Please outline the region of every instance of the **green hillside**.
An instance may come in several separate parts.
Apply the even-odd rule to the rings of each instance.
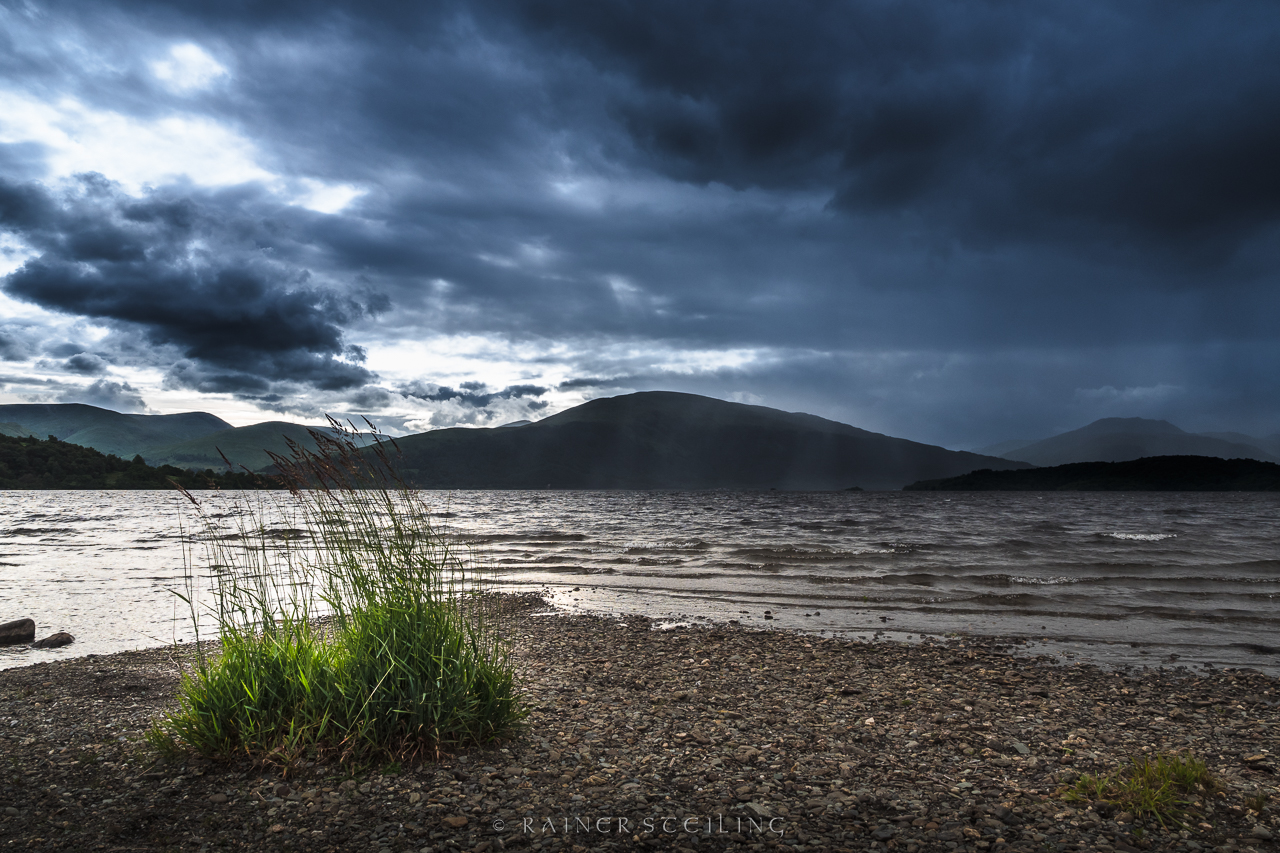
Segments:
[[[93,448],[103,453],[129,458],[150,448],[182,442],[231,428],[230,424],[211,414],[198,412],[163,415],[124,414],[84,404],[0,404],[0,422],[15,424],[30,434],[41,437],[54,436],[65,442]]]
[[[152,465],[170,465],[181,467],[224,469],[225,465],[219,451],[237,468],[243,467],[253,471],[264,469],[272,464],[267,451],[286,456],[290,453],[287,442],[291,440],[309,450],[315,450],[316,443],[305,426],[284,422],[266,422],[249,426],[226,429],[186,441],[153,448],[143,454]],[[324,430],[328,428],[312,427],[311,429]]]
[[[36,434],[17,423],[0,423],[0,435],[14,437],[28,437]]]
[[[262,477],[241,473],[225,473],[184,471],[172,466],[154,467],[147,465],[139,456],[130,461],[78,445],[57,440],[0,436],[0,489],[10,490],[53,489],[171,489],[177,483],[189,490],[216,488],[223,489],[249,489],[275,487]]]

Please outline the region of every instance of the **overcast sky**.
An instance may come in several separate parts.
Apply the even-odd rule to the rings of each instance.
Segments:
[[[0,402],[85,402],[133,412],[211,411],[238,425],[273,419],[315,422],[323,413],[364,414],[393,432],[541,417],[594,397],[651,389],[680,390],[825,416],[876,431],[957,448],[1053,434],[1108,416],[1164,417],[1189,430],[1280,431],[1280,9],[1273,1],[1216,3],[1157,0],[782,2],[667,0],[290,3],[0,2]]]

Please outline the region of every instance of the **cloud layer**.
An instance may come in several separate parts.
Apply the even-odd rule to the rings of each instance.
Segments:
[[[294,259],[306,251],[290,221],[290,212],[251,193],[200,194],[170,190],[153,192],[140,199],[129,196],[97,172],[79,175],[58,193],[39,184],[0,182],[0,225],[20,237],[35,255],[5,279],[7,294],[62,312],[137,331],[156,347],[174,349],[181,357],[169,373],[171,381],[204,391],[260,395],[281,382],[337,391],[360,386],[374,377],[357,363],[363,356],[359,349],[344,342],[343,326],[386,307],[386,297],[337,283],[326,287]],[[101,372],[102,358],[82,353],[68,359],[67,368],[78,373]]]
[[[1280,14],[1272,3],[899,3],[561,3],[478,0],[427,4],[91,4],[55,12],[5,9],[1,97],[15,118],[0,135],[0,224],[16,247],[6,297],[100,329],[31,335],[47,318],[0,328],[0,358],[94,381],[130,381],[146,394],[189,392],[304,416],[324,411],[377,411],[407,428],[516,420],[604,393],[659,386],[812,411],[882,431],[961,447],[1046,433],[1117,413],[1171,418],[1188,428],[1279,431],[1280,239]],[[74,122],[100,129],[98,146],[56,131]],[[156,162],[138,157],[129,140],[147,140]]]

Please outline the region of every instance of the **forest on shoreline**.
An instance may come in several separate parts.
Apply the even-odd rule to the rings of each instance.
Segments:
[[[0,489],[13,490],[104,489],[152,490],[180,487],[188,490],[281,488],[280,484],[271,478],[248,472],[183,469],[171,465],[149,466],[139,455],[130,460],[53,438],[13,437],[0,435]]]

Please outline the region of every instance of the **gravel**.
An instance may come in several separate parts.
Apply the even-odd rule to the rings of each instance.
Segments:
[[[440,851],[667,849],[685,850],[1106,851],[1265,851],[1279,849],[1280,690],[1275,679],[1249,670],[1120,672],[1023,655],[1000,639],[969,637],[913,643],[867,642],[721,625],[660,628],[648,619],[557,614],[535,597],[509,597],[499,627],[511,645],[531,712],[523,732],[499,744],[444,753],[438,761],[410,766],[317,764],[302,759],[287,767],[158,756],[141,736],[172,704],[181,666],[191,650],[161,649],[70,659],[0,672],[0,842],[6,849],[139,851],[143,850]],[[1186,830],[1146,826],[1104,804],[1067,804],[1059,794],[1078,774],[1108,772],[1147,752],[1187,750],[1203,758],[1224,785]]]

